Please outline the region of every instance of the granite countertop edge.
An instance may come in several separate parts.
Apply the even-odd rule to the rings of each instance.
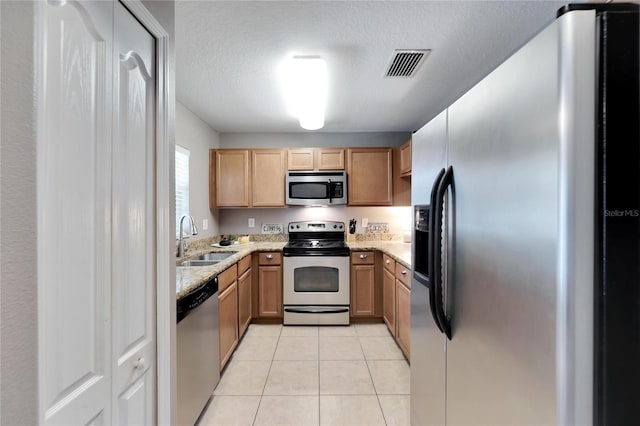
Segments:
[[[237,253],[214,265],[193,267],[176,266],[176,298],[180,299],[221,273],[229,267],[236,263],[246,256],[254,252],[269,251],[281,251],[287,242],[256,242],[250,244],[234,245],[222,248],[211,247],[207,249],[190,253],[182,259],[176,259],[177,263],[194,258],[202,254],[213,252],[228,252],[232,251]],[[376,241],[359,241],[346,243],[352,251],[365,250],[378,250],[388,255],[408,268],[411,268],[411,244],[400,242]]]

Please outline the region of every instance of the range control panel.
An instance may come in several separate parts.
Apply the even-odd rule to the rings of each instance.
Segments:
[[[291,232],[343,232],[345,228],[344,222],[330,221],[301,221],[299,222],[290,222],[288,226],[288,230],[291,234]]]

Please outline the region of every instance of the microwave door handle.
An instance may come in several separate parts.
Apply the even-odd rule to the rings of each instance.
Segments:
[[[332,203],[332,199],[331,184],[332,183],[331,179],[328,179],[328,181],[329,203],[330,204]]]

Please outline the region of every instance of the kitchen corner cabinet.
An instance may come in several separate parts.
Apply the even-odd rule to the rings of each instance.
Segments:
[[[393,205],[393,190],[392,186],[393,180],[393,157],[391,148],[349,148],[347,152],[348,196],[348,205],[353,206],[361,205],[364,206],[389,206]]]
[[[262,318],[279,318],[283,316],[283,303],[282,288],[283,284],[282,263],[282,254],[278,252],[263,252],[258,254],[258,314]]]
[[[355,317],[362,316],[370,317],[375,315],[375,304],[376,300],[375,293],[375,264],[374,252],[368,251],[364,252],[351,252],[351,278],[350,282],[351,292],[351,316]]]
[[[210,208],[223,207],[250,207],[250,170],[251,172],[249,150],[243,149],[224,149],[222,150],[210,150],[210,179],[209,186]]]
[[[251,255],[248,255],[238,262],[238,315],[238,339],[240,339],[243,335],[250,323],[252,318],[252,280]]]
[[[315,170],[344,170],[345,166],[344,157],[344,148],[295,148],[287,150],[288,160],[288,170],[308,171]]]
[[[282,149],[257,149],[252,151],[252,165],[251,169],[252,183],[251,198],[253,207],[285,207],[285,177],[287,166],[286,150]]]
[[[237,275],[237,265],[235,264],[227,269],[218,276],[219,290],[218,302],[219,304],[219,342],[220,368],[222,369],[230,358],[238,342],[238,298]]]
[[[411,206],[411,139],[401,146],[393,148],[393,206]]]
[[[411,175],[412,167],[412,142],[410,138],[408,141],[401,145],[399,150],[400,162],[399,161],[400,168],[399,172],[401,177],[409,176]]]

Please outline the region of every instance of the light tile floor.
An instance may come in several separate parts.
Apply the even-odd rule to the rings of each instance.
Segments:
[[[207,409],[200,419],[199,426],[230,425],[299,425],[409,425],[409,365],[384,324],[358,324],[345,327],[313,327],[251,324],[222,374],[221,380]]]

